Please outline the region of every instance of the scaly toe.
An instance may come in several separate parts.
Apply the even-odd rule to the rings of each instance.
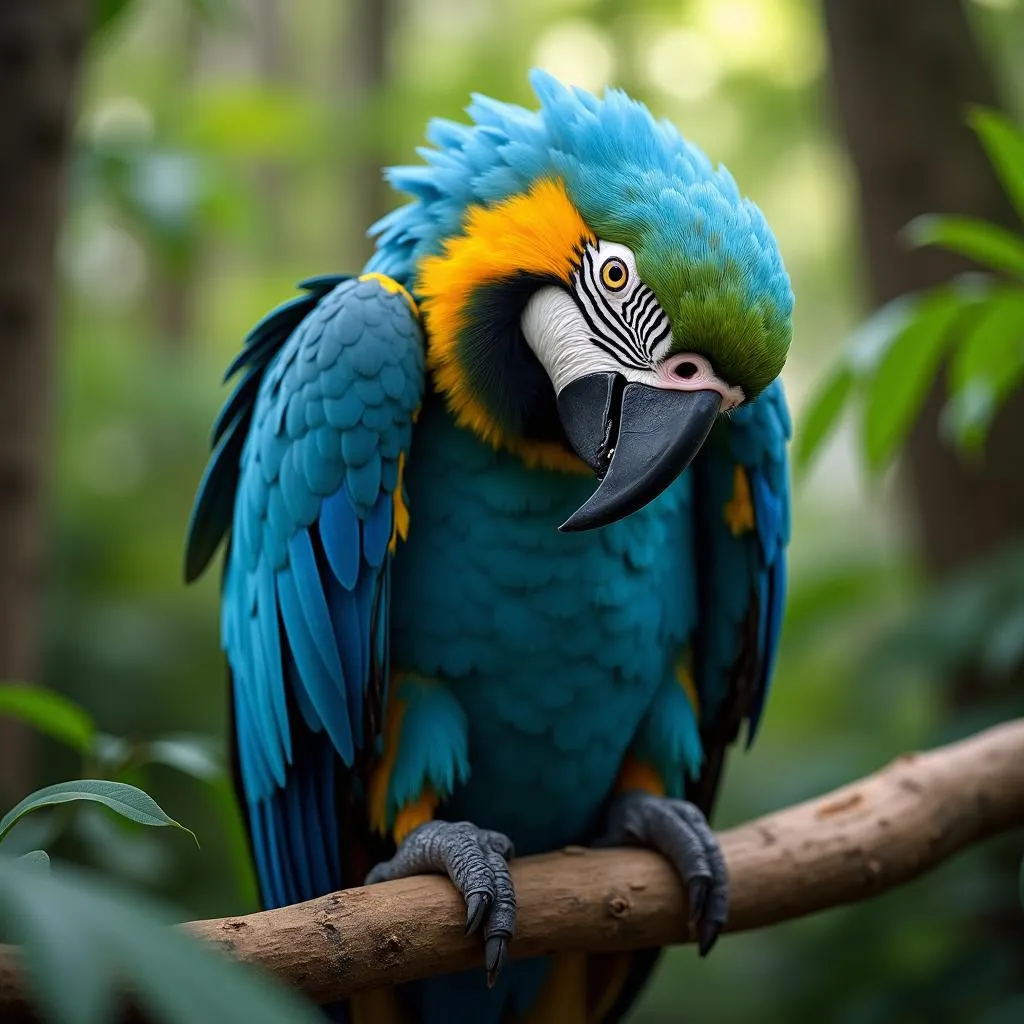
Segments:
[[[431,821],[407,834],[392,859],[375,866],[366,877],[367,884],[429,872],[445,873],[466,902],[465,934],[483,933],[488,984],[493,985],[507,960],[509,944],[514,933],[516,916],[516,897],[507,861],[513,854],[512,842],[501,833],[480,829],[468,822]]]
[[[717,839],[700,810],[686,801],[659,797],[640,792],[630,792],[618,798],[609,810],[606,832],[597,845],[640,845],[657,850],[670,861],[687,889],[691,925],[696,927],[699,955],[706,956],[714,945],[728,915],[728,884],[725,863]]]

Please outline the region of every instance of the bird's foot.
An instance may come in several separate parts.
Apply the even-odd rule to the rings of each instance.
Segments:
[[[656,850],[670,861],[688,889],[691,922],[695,925],[700,956],[706,956],[715,943],[728,914],[728,884],[724,858],[717,840],[704,815],[696,806],[686,801],[655,796],[639,791],[631,791],[616,798],[609,809],[604,831],[594,846],[638,845]]]
[[[516,914],[516,897],[507,861],[514,855],[513,843],[502,833],[478,828],[469,822],[431,821],[415,829],[406,836],[391,859],[375,866],[365,879],[368,884],[433,872],[445,873],[465,900],[467,910],[466,935],[482,931],[485,944],[485,962],[489,985],[493,985],[507,960],[509,944],[514,933]]]

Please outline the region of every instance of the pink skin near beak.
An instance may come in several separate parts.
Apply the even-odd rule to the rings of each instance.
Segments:
[[[656,386],[667,389],[689,391],[714,391],[722,396],[721,412],[725,412],[736,407],[742,403],[745,397],[741,388],[728,385],[715,374],[710,363],[705,357],[695,353],[678,353],[663,361],[656,369]]]

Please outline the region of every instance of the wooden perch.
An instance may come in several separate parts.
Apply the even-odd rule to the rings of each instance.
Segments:
[[[755,929],[870,897],[919,876],[963,848],[1024,823],[1024,722],[1022,718],[926,754],[905,754],[882,771],[821,797],[726,831],[720,836],[731,880],[732,903],[727,932]],[[242,960],[258,964],[322,1004],[356,992],[482,964],[482,942],[463,936],[464,908],[451,886],[440,876],[425,876],[335,893],[287,908],[238,917],[193,922],[183,927]],[[519,900],[519,923],[510,955],[522,957],[562,950],[625,950],[690,942],[685,894],[665,860],[647,851],[570,849],[515,861],[512,868]],[[27,1009],[13,949],[0,950],[0,1019],[25,1017]]]

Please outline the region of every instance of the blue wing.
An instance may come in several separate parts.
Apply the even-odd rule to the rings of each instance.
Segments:
[[[195,501],[186,554],[186,577],[192,580],[202,572],[225,534],[230,533],[221,604],[222,642],[231,672],[236,754],[256,866],[266,906],[290,904],[337,888],[364,867],[348,865],[337,834],[352,814],[361,819],[350,827],[365,831],[361,773],[375,752],[387,679],[389,570],[394,539],[404,525],[401,468],[423,389],[423,340],[411,298],[388,280],[330,278],[305,281],[308,294],[278,308],[253,330],[227,375],[245,371],[213,429],[214,450]]]
[[[782,384],[778,380],[752,402],[719,421],[693,466],[697,524],[696,541],[700,586],[699,622],[694,647],[694,664],[705,765],[697,790],[707,807],[711,806],[726,746],[735,741],[744,722],[747,726],[747,746],[753,741],[765,707],[780,636],[786,594],[786,558],[790,532],[790,493],[787,450],[791,424]]]

